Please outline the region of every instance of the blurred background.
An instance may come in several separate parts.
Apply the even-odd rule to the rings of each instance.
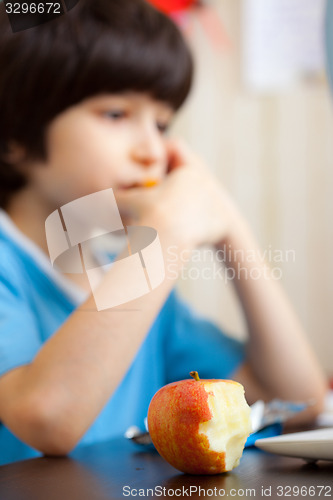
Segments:
[[[326,79],[323,34],[325,2],[318,0],[202,0],[202,6],[196,6],[173,13],[189,40],[196,62],[196,80],[190,98],[178,117],[171,134],[183,136],[206,161],[237,202],[246,216],[262,248],[264,257],[276,271],[305,328],[311,342],[327,373],[332,376],[333,333],[333,195],[333,102]],[[179,283],[180,292],[201,313],[213,319],[230,334],[242,338],[245,334],[244,322],[231,283],[214,272],[218,264],[204,248],[199,259],[197,255],[188,264]]]

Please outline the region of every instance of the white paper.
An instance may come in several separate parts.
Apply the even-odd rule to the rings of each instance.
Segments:
[[[325,0],[243,0],[243,38],[242,42],[243,52],[243,76],[245,85],[252,90],[261,91],[276,91],[283,90],[293,85],[300,77],[324,72],[324,22]]]

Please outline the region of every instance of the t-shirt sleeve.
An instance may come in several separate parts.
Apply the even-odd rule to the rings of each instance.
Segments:
[[[179,298],[176,292],[172,292],[167,302],[169,321],[169,329],[166,333],[165,341],[166,357],[166,371],[167,383],[182,379],[189,378],[189,372],[194,370],[199,373],[200,378],[216,378],[223,379],[230,378],[244,360],[245,356],[245,343],[226,335],[223,331],[212,322],[193,312],[189,306]]]
[[[19,285],[20,278],[16,274],[15,270],[11,265],[4,266],[4,260],[3,258],[0,267],[0,376],[12,369],[31,362],[39,350],[41,343],[33,314],[29,307],[29,303]]]

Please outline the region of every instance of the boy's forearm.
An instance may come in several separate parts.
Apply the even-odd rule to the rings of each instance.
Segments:
[[[106,311],[97,312],[93,297],[89,298],[66,322],[42,348],[30,366],[20,369],[13,379],[16,386],[20,385],[20,390],[12,392],[18,396],[16,400],[10,399],[10,390],[7,399],[2,395],[1,400],[7,408],[0,414],[4,422],[22,440],[46,453],[68,452],[73,448],[98,415],[124,376],[158,313],[174,285],[174,280],[167,276],[162,284],[151,292],[133,301]],[[159,234],[163,249],[172,243],[169,233],[160,229]],[[104,279],[104,286],[116,287],[111,269]],[[149,225],[153,226],[153,221],[149,221]]]
[[[262,259],[259,248],[253,236],[245,223],[241,221],[230,236],[224,242],[225,254],[227,258],[225,264],[232,272],[234,285],[243,309],[247,324],[249,336],[247,347],[247,359],[256,378],[267,393],[267,397],[280,397],[286,399],[302,400],[315,399],[322,400],[326,387],[325,379],[308,343],[303,330],[297,318],[278,281],[273,278],[271,270],[266,262]]]

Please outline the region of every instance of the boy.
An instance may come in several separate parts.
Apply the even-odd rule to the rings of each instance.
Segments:
[[[0,198],[2,207],[0,241],[0,452],[1,464],[39,454],[61,455],[70,452],[75,446],[108,439],[125,431],[129,425],[142,425],[151,397],[160,386],[180,378],[187,378],[190,370],[198,370],[201,377],[233,378],[244,384],[249,404],[259,398],[316,399],[316,404],[302,416],[304,420],[314,417],[320,410],[326,387],[322,373],[305,339],[301,328],[277,283],[267,277],[266,267],[260,262],[247,262],[246,253],[257,248],[249,228],[223,189],[185,145],[167,139],[164,133],[189,92],[192,76],[191,56],[180,34],[173,23],[142,0],[82,0],[68,14],[47,24],[16,34],[11,33],[2,4],[0,22],[0,108]],[[175,283],[169,276],[153,291],[120,308],[98,313],[84,275],[62,276],[52,269],[47,254],[45,220],[54,210],[75,199],[110,187],[114,189],[121,214],[127,223],[157,228],[164,253],[171,244],[180,253],[206,243],[221,248],[226,244],[235,257],[225,263],[236,270],[239,265],[259,269],[263,277],[257,280],[246,280],[243,275],[233,280],[248,324],[249,338],[246,346],[225,336],[211,323],[195,316],[171,291]],[[118,285],[112,267],[103,277],[103,286],[111,290]],[[150,188],[141,187],[147,179],[155,179],[160,184]]]

